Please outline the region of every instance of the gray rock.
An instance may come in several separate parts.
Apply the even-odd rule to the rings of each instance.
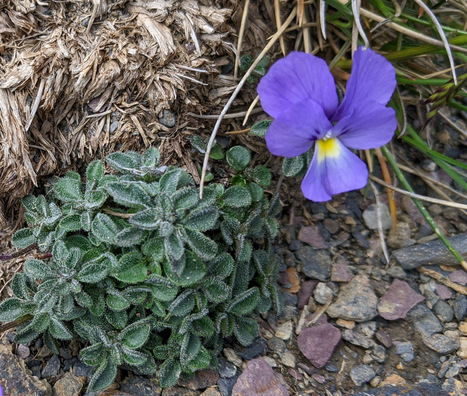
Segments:
[[[369,382],[374,378],[376,374],[374,370],[373,370],[371,366],[363,364],[361,364],[353,367],[350,372],[350,376],[355,385],[360,386],[365,383]]]
[[[386,204],[380,204],[378,209],[377,204],[371,204],[363,213],[363,219],[365,223],[369,229],[379,229],[378,221],[378,217],[380,216],[382,228],[386,230],[390,228],[392,224],[392,220],[389,209]],[[378,215],[378,210],[379,208],[379,215]]]
[[[324,366],[330,358],[334,350],[341,338],[341,331],[329,323],[325,323],[323,324],[304,329],[297,338],[297,343],[300,350],[310,361],[315,367],[320,368]]]
[[[159,118],[159,122],[163,125],[170,128],[174,127],[176,123],[176,119],[174,113],[164,108],[162,117]]]
[[[327,311],[328,315],[334,318],[338,318],[360,322],[369,321],[377,315],[377,309],[378,299],[373,289],[370,285],[367,277],[360,275],[355,277],[352,281],[347,284],[342,286],[340,290],[336,301],[330,305]]]
[[[56,382],[53,388],[53,396],[61,396],[80,395],[86,384],[86,379],[83,377],[78,377],[69,372],[68,371],[65,375]],[[154,396],[158,396],[158,394],[154,394]]]
[[[286,349],[286,345],[285,342],[281,339],[277,337],[274,337],[269,340],[268,340],[267,344],[269,348],[270,349],[275,352],[280,352],[285,350]]]
[[[126,379],[121,383],[120,388],[121,391],[136,396],[159,396],[163,390],[147,378],[137,376],[133,376]]]
[[[320,304],[326,304],[326,302],[332,298],[333,292],[325,283],[321,282],[319,282],[314,292],[314,297],[316,301]]]
[[[394,279],[388,290],[381,298],[378,304],[378,311],[380,316],[387,320],[395,320],[405,318],[407,314],[415,305],[424,300],[424,297],[413,290],[405,281],[401,281],[398,279]]]
[[[371,348],[375,346],[375,341],[361,333],[362,332],[346,329],[343,333],[343,339],[352,344],[356,346],[358,346],[367,349]]]
[[[232,393],[234,395],[266,395],[289,396],[289,392],[275,376],[271,367],[263,358],[259,358],[250,361],[247,365],[246,370],[241,374],[233,388]]]
[[[406,272],[401,266],[397,265],[394,265],[387,270],[387,274],[393,278],[397,278],[398,279],[403,280],[407,278],[407,274]]]
[[[451,353],[455,351],[459,348],[460,344],[458,339],[451,338],[446,336],[442,334],[434,334],[428,337],[423,337],[423,342],[426,346],[435,351],[441,354],[446,354]]]
[[[452,321],[454,317],[454,311],[448,303],[440,299],[436,303],[433,307],[434,312],[444,323]]]
[[[428,337],[435,333],[442,332],[442,326],[439,320],[429,308],[424,304],[419,304],[409,312],[409,316],[411,320],[416,331],[420,333],[424,337]]]
[[[452,307],[454,311],[454,314],[457,320],[463,320],[466,315],[467,309],[467,299],[466,295],[458,294],[454,300],[452,302]]]
[[[22,359],[26,359],[30,354],[30,350],[29,347],[23,344],[19,344],[17,348],[17,353]]]
[[[223,396],[231,396],[232,394],[232,390],[237,381],[241,373],[242,372],[237,372],[233,377],[227,378],[220,378],[217,383],[218,388],[222,395]]]
[[[56,376],[58,373],[60,369],[60,360],[58,356],[59,355],[53,355],[49,360],[44,368],[41,373],[43,378],[47,378]]]
[[[380,363],[384,363],[384,362],[386,358],[386,350],[382,345],[376,344],[373,347],[371,352],[370,355],[376,362]]]
[[[89,379],[91,378],[92,374],[92,368],[88,366],[84,363],[80,361],[74,366],[73,373],[74,374],[79,377],[85,376]]]
[[[441,241],[438,240],[412,246],[393,251],[393,254],[397,260],[401,265],[404,270],[413,269],[423,265],[454,265],[458,263],[454,256],[449,252]],[[447,239],[462,256],[467,256],[467,239],[466,234],[460,234]]]
[[[219,365],[218,369],[219,373],[222,378],[231,378],[237,373],[237,369],[235,365],[228,361],[220,357],[219,361]]]
[[[331,257],[328,251],[323,249],[316,250],[309,246],[304,246],[296,253],[297,257],[303,264],[303,271],[308,277],[322,281],[328,280],[331,274],[332,266],[332,262]]]
[[[0,345],[0,381],[5,396],[23,396],[27,395],[42,396],[51,396],[52,392],[51,386],[44,380],[39,380],[36,376],[32,376],[30,370],[28,370],[23,360],[17,356],[13,355],[11,351],[11,346],[4,345]]]
[[[114,133],[117,129],[119,125],[119,121],[113,121],[110,125],[110,133]]]
[[[257,338],[253,343],[244,350],[241,352],[237,352],[238,356],[246,360],[251,360],[257,357],[262,354],[265,350],[266,346],[266,340],[265,340],[261,338]]]
[[[396,354],[400,355],[402,359],[406,362],[410,362],[414,360],[415,356],[414,354],[414,350],[413,346],[411,342],[407,341],[408,342],[398,342],[395,344],[396,348]]]

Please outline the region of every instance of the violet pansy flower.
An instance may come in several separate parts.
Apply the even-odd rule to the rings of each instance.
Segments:
[[[274,119],[265,137],[267,145],[272,154],[285,157],[296,157],[308,151],[314,145],[314,155],[309,169],[301,185],[305,197],[313,201],[321,202],[330,200],[332,195],[364,187],[367,183],[368,171],[365,163],[348,149],[370,149],[379,147],[389,142],[393,137],[397,124],[394,110],[386,106],[392,95],[396,86],[395,71],[391,63],[371,50],[360,48],[354,54],[352,69],[343,101],[339,104],[334,80],[324,60],[306,53],[293,52],[273,65],[260,82],[257,88],[263,109]]]

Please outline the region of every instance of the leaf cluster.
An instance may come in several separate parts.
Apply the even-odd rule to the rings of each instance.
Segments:
[[[130,151],[110,154],[104,161],[116,172],[106,173],[103,161],[97,160],[88,165],[84,181],[78,173],[70,172],[53,185],[52,198],[27,196],[23,201],[28,226],[15,234],[13,241],[18,248],[37,243],[42,251],[51,251],[53,258],[44,260],[26,259],[23,273],[17,273],[12,282],[14,296],[0,304],[0,322],[22,321],[17,330],[16,343],[28,343],[40,336],[52,352],[58,353],[57,341],[79,339],[87,345],[80,353],[81,359],[95,370],[89,385],[90,392],[107,388],[114,380],[119,366],[124,365],[145,374],[154,374],[159,365],[159,380],[162,387],[174,386],[181,374],[190,374],[215,364],[224,338],[232,335],[243,345],[249,345],[259,333],[255,314],[274,308],[280,312],[282,303],[276,284],[279,261],[271,250],[271,240],[279,230],[275,218],[280,208],[278,197],[268,200],[262,189],[270,184],[271,175],[265,167],[248,168],[250,153],[242,147],[234,147],[226,153],[227,162],[238,172],[229,188],[213,183],[207,186],[202,200],[191,176],[181,169],[159,166],[160,155],[157,149],[152,148],[142,154]]]

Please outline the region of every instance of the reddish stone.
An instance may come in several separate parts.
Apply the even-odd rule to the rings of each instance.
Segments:
[[[347,262],[344,258],[340,257],[337,261],[337,262],[333,264],[332,268],[331,277],[331,281],[336,282],[350,282],[354,277],[354,276],[350,270],[349,270]]]
[[[413,290],[406,282],[394,279],[389,289],[381,298],[378,305],[378,311],[380,316],[387,320],[395,320],[405,318],[407,314],[415,305],[424,300],[423,296]]]
[[[193,377],[189,379],[184,381],[180,380],[178,385],[194,390],[203,389],[212,386],[216,384],[219,378],[219,374],[215,371],[211,370],[202,370],[197,372]]]
[[[304,306],[308,304],[309,299],[312,295],[319,281],[315,280],[311,280],[303,282],[297,296],[298,298],[298,309],[303,309]]]
[[[387,348],[391,347],[393,344],[392,338],[390,336],[385,330],[381,329],[379,329],[376,333],[376,338]]]
[[[467,283],[467,272],[466,272],[463,270],[456,270],[449,274],[449,279],[453,282],[458,283],[462,285],[466,285]]]
[[[289,392],[287,390],[276,377],[270,365],[263,358],[259,358],[249,361],[245,370],[238,379],[232,390],[232,396],[268,396],[272,395],[283,396],[289,396]]]
[[[335,348],[339,342],[342,336],[340,330],[329,323],[307,328],[301,332],[297,339],[297,343],[300,350],[310,361],[315,367],[320,368],[324,366],[328,361],[330,359]]]
[[[318,249],[324,249],[328,247],[326,243],[320,234],[317,226],[308,226],[306,227],[301,227],[298,235],[298,239],[303,242],[308,244]]]
[[[291,287],[292,288],[288,289],[288,292],[293,293],[297,293],[300,289],[300,279],[298,275],[297,271],[295,267],[291,267],[286,270],[286,272],[288,275],[288,280],[291,285]]]
[[[450,299],[453,295],[453,290],[448,287],[444,285],[440,284],[436,284],[436,292],[441,299],[446,300]]]

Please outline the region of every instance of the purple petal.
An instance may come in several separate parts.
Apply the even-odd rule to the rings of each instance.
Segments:
[[[332,195],[362,188],[367,184],[368,172],[366,165],[353,153],[342,144],[337,137],[325,141],[321,140],[317,142],[313,159],[310,167],[302,183],[301,187],[304,194],[307,199],[318,202],[323,202],[331,199]]]
[[[294,157],[300,155],[309,150],[314,142],[324,136],[332,127],[331,121],[329,121],[320,105],[309,98],[299,103],[294,104],[275,118],[268,130],[265,137],[268,148],[272,154],[285,157]]]
[[[394,110],[374,102],[363,102],[354,108],[351,114],[341,119],[334,127],[332,131],[334,136],[338,136],[340,141],[347,147],[355,149],[370,149],[382,146],[391,140],[397,127],[397,123]]]
[[[286,57],[281,59],[271,66],[270,70],[261,80],[257,89],[263,109],[271,116],[275,118],[292,105],[307,99],[312,99],[321,106],[328,117],[332,116],[337,108],[338,102],[334,79],[325,61],[310,54],[299,52],[292,52]]]
[[[347,84],[345,97],[342,102],[332,120],[337,121],[351,114],[353,108],[358,106],[362,102],[373,101],[385,106],[390,99],[396,86],[395,70],[391,63],[382,56],[377,54],[370,49],[364,49],[360,46],[354,55],[351,75]]]

